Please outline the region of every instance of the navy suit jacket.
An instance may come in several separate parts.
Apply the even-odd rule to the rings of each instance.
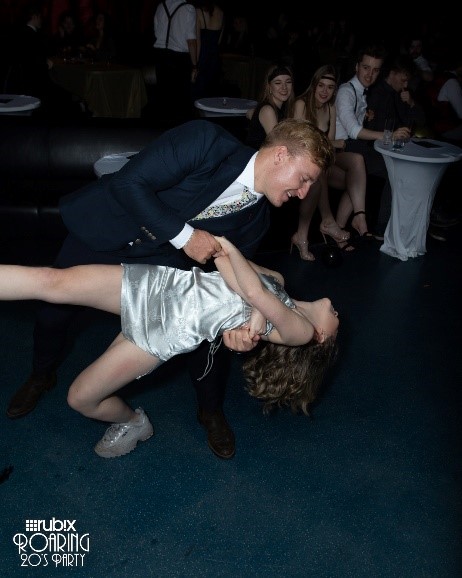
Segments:
[[[194,120],[167,131],[147,146],[116,173],[103,176],[97,181],[62,198],[60,205],[61,215],[68,230],[92,249],[98,251],[117,251],[127,256],[136,257],[155,254],[172,248],[169,241],[180,233],[185,224],[213,202],[242,172],[256,150],[244,145],[219,125],[203,120]],[[234,230],[238,236],[231,240],[241,246],[239,239],[247,233],[248,240],[259,241],[269,226],[268,202],[264,199],[257,203],[258,209],[240,211],[232,216],[196,221],[193,226],[218,234]]]

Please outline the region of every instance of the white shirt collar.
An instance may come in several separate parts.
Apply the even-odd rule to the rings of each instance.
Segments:
[[[254,188],[255,184],[254,185],[255,173],[255,160],[258,153],[256,152],[249,160],[246,166],[243,171],[236,180],[238,182],[242,185],[246,186],[250,191],[255,192]]]
[[[353,86],[358,93],[362,95],[364,91],[365,88],[359,80],[356,74],[350,81]]]

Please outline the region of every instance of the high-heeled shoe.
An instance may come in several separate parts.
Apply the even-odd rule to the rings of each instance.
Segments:
[[[336,221],[327,225],[321,222],[319,229],[324,238],[324,235],[328,236],[333,239],[336,243],[348,241],[350,237],[350,233],[344,229],[340,228]]]
[[[308,241],[301,241],[295,240],[294,236],[291,238],[290,255],[294,246],[298,249],[301,259],[307,261],[314,261],[315,257],[312,252],[308,250]]]
[[[350,252],[355,250],[355,247],[349,242],[349,238],[345,240],[341,241],[338,241],[334,238],[321,232],[325,244],[327,245],[329,244],[327,239],[325,238],[331,238],[342,252]]]
[[[373,234],[366,230],[366,231],[362,233],[352,224],[352,226],[358,234],[361,239],[368,241],[373,241],[377,240],[375,236]],[[365,216],[366,212],[362,210],[353,213],[353,218],[358,215],[364,214]]]

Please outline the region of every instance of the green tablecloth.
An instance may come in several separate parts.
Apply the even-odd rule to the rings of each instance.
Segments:
[[[147,104],[147,95],[144,80],[140,69],[128,67],[116,64],[73,62],[60,61],[55,61],[50,71],[50,75],[53,81],[68,91],[82,99],[89,110],[96,117],[129,118],[140,118],[142,109]]]

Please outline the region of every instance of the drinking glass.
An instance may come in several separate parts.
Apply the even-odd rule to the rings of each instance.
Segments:
[[[394,119],[392,118],[386,118],[385,121],[382,141],[384,146],[389,146],[392,142],[392,138],[394,126]]]
[[[395,151],[401,151],[404,147],[405,143],[405,139],[401,138],[394,138],[392,142],[392,150]]]

